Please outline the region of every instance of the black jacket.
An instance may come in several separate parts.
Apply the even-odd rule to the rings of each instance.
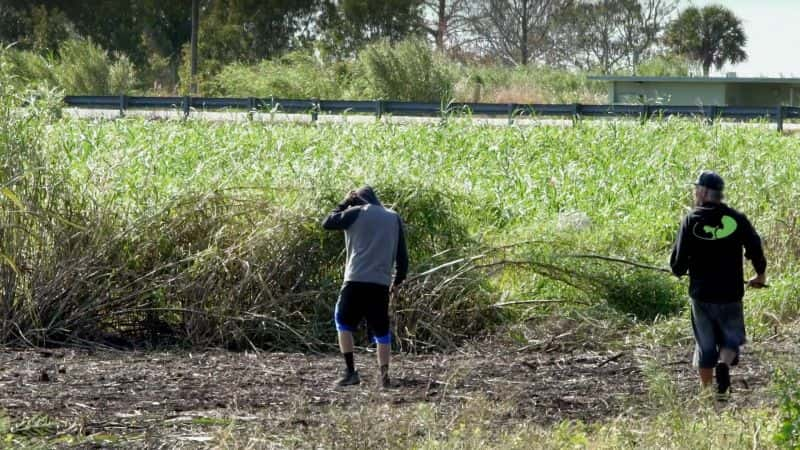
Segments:
[[[724,204],[696,206],[683,220],[672,253],[670,261],[672,272],[679,277],[689,272],[690,282],[689,293],[692,298],[698,301],[714,303],[727,303],[741,301],[744,294],[744,283],[742,249],[745,257],[750,259],[756,272],[761,275],[766,270],[766,260],[763,253],[761,239],[745,215]]]

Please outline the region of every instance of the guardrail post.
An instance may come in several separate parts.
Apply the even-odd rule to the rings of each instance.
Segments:
[[[270,96],[269,101],[269,113],[270,121],[274,121],[275,117],[276,105],[275,98],[274,96]]]
[[[581,118],[580,113],[581,115],[581,104],[575,102],[572,106],[572,114],[573,126],[577,124],[580,120]]]
[[[715,105],[710,105],[708,106],[703,108],[703,111],[706,116],[706,120],[707,124],[712,125],[717,115],[717,106]]]
[[[191,97],[187,96],[184,96],[182,100],[182,106],[184,117],[185,118],[189,117],[191,101]]]
[[[783,106],[778,106],[776,109],[776,116],[777,130],[778,132],[782,132],[783,130],[784,110]]]
[[[649,104],[642,104],[641,121],[642,124],[646,123],[650,118],[652,114],[651,108]]]
[[[257,99],[254,97],[249,97],[248,100],[248,120],[253,120],[257,107]]]
[[[119,99],[119,116],[124,118],[125,113],[126,108],[127,110],[128,104],[128,98],[126,95],[122,94]]]
[[[514,121],[513,115],[514,113],[514,104],[512,103],[508,103],[507,105],[508,125],[513,125]]]
[[[384,109],[383,100],[376,100],[375,103],[376,117],[379,121],[382,117],[383,111]]]
[[[313,98],[312,99],[311,121],[315,123],[318,119],[319,107],[319,99]]]

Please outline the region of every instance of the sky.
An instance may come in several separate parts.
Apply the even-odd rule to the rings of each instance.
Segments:
[[[680,9],[692,5],[700,7],[712,4],[722,5],[731,10],[742,20],[747,41],[745,51],[749,57],[745,62],[734,65],[727,65],[719,71],[712,70],[712,76],[722,76],[728,72],[736,72],[737,76],[800,77],[800,15],[800,0],[681,0]]]

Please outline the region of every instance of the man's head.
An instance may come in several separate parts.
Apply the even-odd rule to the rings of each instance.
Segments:
[[[381,205],[380,201],[371,186],[364,186],[354,191],[351,191],[349,195],[350,203],[353,205],[357,205],[370,204]]]
[[[710,171],[702,171],[699,176],[697,182],[694,183],[695,187],[695,204],[700,205],[709,203],[718,204],[723,200],[724,181],[716,172]]]

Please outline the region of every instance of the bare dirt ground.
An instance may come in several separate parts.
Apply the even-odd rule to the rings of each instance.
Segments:
[[[361,369],[362,385],[346,388],[332,387],[343,365],[337,354],[236,353],[219,350],[158,352],[67,349],[0,349],[0,408],[13,422],[39,417],[52,418],[57,425],[45,430],[53,435],[114,436],[110,441],[96,446],[171,448],[181,442],[201,446],[212,439],[204,425],[253,424],[273,436],[304,435],[313,443],[313,432],[332,426],[330,412],[380,404],[398,410],[423,404],[434,405],[438,411],[455,410],[475,398],[509,405],[506,414],[498,419],[506,425],[520,422],[545,424],[571,419],[593,422],[648,407],[648,382],[646,372],[659,354],[659,368],[673,380],[680,394],[690,395],[697,390],[694,371],[690,366],[691,348],[599,350],[586,346],[561,347],[550,342],[541,345],[518,347],[508,344],[481,343],[453,354],[395,355],[392,367],[394,386],[386,391],[375,387],[374,353],[357,353],[357,364]],[[769,400],[765,390],[771,369],[764,355],[782,352],[789,343],[769,342],[754,345],[741,366],[734,371],[734,394],[729,407],[758,406]]]

